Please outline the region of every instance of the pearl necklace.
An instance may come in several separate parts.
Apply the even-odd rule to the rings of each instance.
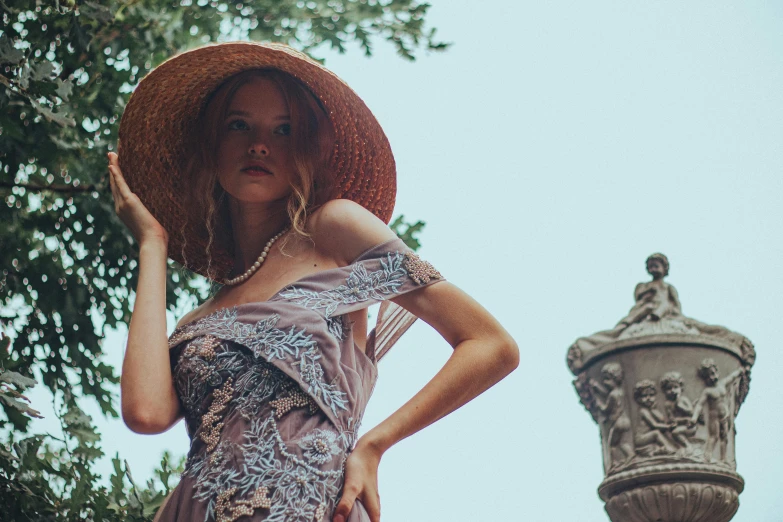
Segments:
[[[260,267],[263,263],[271,247],[277,239],[286,233],[290,229],[287,227],[269,240],[266,244],[262,252],[258,258],[248,270],[244,273],[231,279],[225,280],[223,284],[230,286],[238,284],[243,282],[250,278]]]

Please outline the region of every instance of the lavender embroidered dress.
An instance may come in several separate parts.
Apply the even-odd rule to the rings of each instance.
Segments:
[[[388,300],[442,279],[439,273],[396,238],[366,251],[349,266],[323,271],[295,282],[264,302],[244,304],[221,310],[175,330],[169,341],[174,383],[185,414],[191,446],[183,477],[158,516],[157,521],[211,521],[324,522],[330,520],[343,484],[343,465],[355,442],[357,430],[377,377],[376,362],[416,318]],[[377,327],[370,333],[364,353],[356,346],[346,314],[381,302]],[[364,522],[370,519],[358,501],[349,518],[349,522]]]

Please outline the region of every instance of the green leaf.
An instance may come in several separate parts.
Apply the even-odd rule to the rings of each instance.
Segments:
[[[74,404],[70,404],[65,415],[61,418],[64,424],[64,431],[69,435],[74,438],[83,446],[97,441],[101,438],[96,432],[92,424],[92,419]]]
[[[21,391],[36,385],[37,381],[33,378],[27,377],[16,372],[0,369],[0,383],[7,383],[16,386]]]
[[[80,15],[97,21],[103,23],[111,22],[114,18],[112,10],[107,7],[93,2],[87,1],[80,5],[79,10]]]
[[[21,89],[26,90],[29,88],[29,84],[32,72],[32,70],[28,63],[24,63],[20,69],[17,78],[17,83]]]
[[[5,33],[0,36],[0,65],[16,65],[24,59],[24,53],[20,50],[14,47]]]
[[[47,61],[42,62],[32,67],[30,78],[34,81],[38,81],[47,80],[51,79],[55,70],[55,66],[51,62]]]
[[[59,78],[56,79],[57,84],[56,93],[64,102],[68,101],[72,93],[73,89],[73,84],[70,78],[64,81]]]
[[[43,418],[41,414],[36,410],[33,409],[24,402],[20,401],[5,393],[0,392],[0,403],[2,403],[6,406],[14,409],[26,416],[38,418]]]
[[[111,488],[110,497],[117,503],[124,496],[123,492],[124,486],[124,471],[122,468],[122,464],[119,458],[119,454],[117,454],[112,460],[114,471],[110,477],[110,482]]]
[[[30,100],[33,107],[43,116],[49,121],[56,123],[64,127],[76,127],[76,121],[71,117],[59,113],[55,113],[50,109],[33,100]]]
[[[399,215],[389,226],[408,247],[415,251],[416,251],[422,246],[417,236],[423,229],[426,223],[420,220],[414,223],[406,223],[404,219],[404,215]]]

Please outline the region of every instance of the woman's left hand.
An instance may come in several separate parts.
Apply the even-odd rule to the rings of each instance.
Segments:
[[[333,522],[345,522],[357,499],[361,501],[370,518],[371,522],[380,522],[380,501],[378,491],[377,474],[381,456],[380,452],[359,440],[354,450],[349,456],[345,464],[345,480],[342,497],[336,507],[333,517]]]

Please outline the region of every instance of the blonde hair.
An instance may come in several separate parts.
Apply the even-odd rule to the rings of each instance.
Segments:
[[[292,231],[304,237],[309,237],[306,227],[307,215],[332,197],[333,181],[327,167],[333,147],[333,131],[324,107],[306,86],[289,74],[273,69],[255,69],[239,73],[225,80],[208,98],[195,126],[185,171],[185,185],[190,190],[191,212],[186,218],[197,223],[197,233],[206,239],[208,263],[206,273],[211,280],[216,278],[211,265],[215,247],[233,253],[233,238],[226,194],[218,182],[216,153],[221,137],[221,127],[234,96],[240,87],[257,79],[267,79],[276,84],[284,96],[290,112],[292,146],[294,163],[294,175],[290,182],[291,191],[286,208]],[[185,259],[185,225],[182,226],[182,254]]]

